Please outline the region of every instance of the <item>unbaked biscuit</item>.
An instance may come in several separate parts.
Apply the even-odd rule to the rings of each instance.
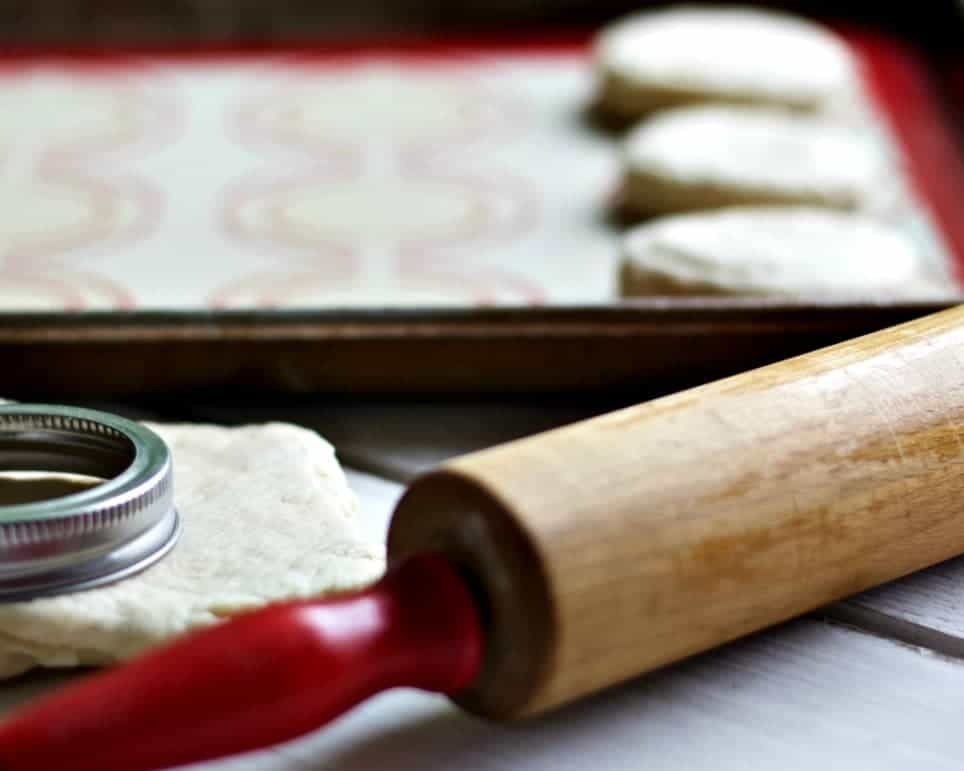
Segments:
[[[770,105],[797,110],[831,109],[838,100],[849,98],[859,81],[856,63],[846,44],[831,32],[808,21],[785,13],[747,8],[708,8],[700,6],[683,6],[665,10],[638,12],[604,29],[594,43],[594,58],[599,82],[598,105],[608,113],[625,118],[637,117],[659,109],[692,103],[715,102]]]
[[[901,231],[862,215],[815,208],[741,208],[663,218],[630,230],[624,237],[620,282],[622,296],[683,295],[780,295],[815,296],[920,294],[926,292],[919,256],[914,246]]]
[[[851,210],[873,207],[874,200],[893,184],[894,165],[881,143],[866,129],[838,125],[816,117],[795,115],[767,108],[744,108],[714,105],[666,110],[641,123],[626,139],[623,148],[624,175],[622,204],[632,212],[645,216],[741,205],[812,205]]]

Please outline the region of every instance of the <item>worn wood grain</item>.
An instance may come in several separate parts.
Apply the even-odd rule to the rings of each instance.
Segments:
[[[964,558],[956,558],[823,608],[816,614],[858,627],[876,635],[928,649],[943,655],[964,659]],[[384,537],[392,510],[404,491],[403,485],[373,475],[351,469],[347,471],[350,485],[360,497],[362,514],[372,537]]]
[[[407,482],[416,474],[452,457],[603,412],[619,403],[595,400],[578,403],[553,401],[478,402],[472,401],[318,403],[311,405],[249,403],[236,405],[198,403],[185,406],[178,419],[189,413],[196,419],[232,423],[281,418],[314,427],[337,445],[341,459]],[[824,608],[819,613],[879,635],[932,649],[945,655],[964,658],[964,558],[943,563]],[[351,470],[348,476],[363,498],[362,514],[375,511],[371,533],[380,536],[402,487],[379,477]],[[161,414],[123,405],[97,405],[133,417],[157,420]]]
[[[958,558],[848,599],[827,609],[828,616],[897,640],[926,647],[949,656],[964,658],[964,558]]]
[[[822,608],[818,614],[865,630],[873,634],[929,649],[946,656],[964,658],[964,558],[957,558]],[[393,476],[408,477],[450,457],[485,446],[481,437],[471,431],[462,435],[462,448],[413,436],[413,446],[421,451],[408,458],[403,451],[385,452],[382,447],[360,444],[354,447],[353,456],[390,470]],[[374,519],[371,533],[384,534],[391,511],[404,490],[402,485],[370,474],[349,470],[349,481],[361,498],[363,512]],[[469,407],[461,408],[462,413],[477,416],[479,421],[469,420],[468,424],[479,424],[483,415],[490,421],[488,426],[499,425],[499,420]],[[513,439],[515,421],[510,417],[507,422],[505,440]],[[543,412],[531,407],[532,412]]]
[[[483,722],[460,712],[445,699],[407,690],[393,691],[371,700],[339,721],[297,741],[273,749],[223,761],[190,766],[191,771],[381,771],[472,769],[476,771],[577,771],[591,765],[609,771],[680,771],[743,771],[748,768],[778,768],[782,771],[812,771],[816,768],[847,771],[957,770],[964,752],[964,735],[957,729],[964,706],[964,665],[853,631],[810,621],[798,621],[632,682],[574,706],[529,722],[506,725]],[[50,679],[34,678],[0,688],[0,704],[7,706],[54,682]]]
[[[338,404],[321,402],[312,406],[255,403],[231,406],[199,403],[190,407],[197,419],[232,423],[280,418],[313,427],[335,443],[343,460],[402,481],[410,481],[415,475],[453,457],[601,413],[618,403],[595,400],[577,403],[518,401],[511,402],[441,401],[417,403],[391,402]],[[946,655],[964,657],[964,559],[949,561],[824,608],[819,612],[879,635],[932,649]],[[400,487],[392,495],[401,495]]]
[[[964,307],[752,372],[460,458],[412,483],[390,525],[389,552],[397,556],[431,547],[449,552],[474,574],[485,595],[491,618],[483,672],[459,697],[462,705],[489,715],[525,714],[546,708],[964,553],[964,500]]]
[[[308,771],[417,768],[428,771],[467,767],[481,771],[574,771],[591,765],[603,769],[705,770],[779,768],[785,771],[811,771],[815,768],[848,769],[958,768],[964,748],[964,739],[953,730],[961,705],[956,683],[963,683],[961,666],[864,635],[811,622],[799,622],[620,687],[595,698],[528,723],[497,725],[469,719],[443,702],[412,693],[391,693],[309,740],[285,750]]]
[[[540,403],[529,402],[491,403],[442,401],[412,404],[393,402],[338,404],[322,403],[312,406],[249,404],[242,406],[194,404],[197,418],[228,423],[267,419],[283,419],[314,427],[334,442],[345,460],[405,482],[435,465],[456,456],[580,419],[610,409],[614,403],[597,400],[578,404]],[[823,608],[820,613],[879,635],[932,649],[945,655],[964,658],[964,558],[950,561]]]
[[[508,725],[485,723],[460,712],[445,699],[405,690],[384,694],[334,724],[294,743],[237,758],[190,767],[199,771],[364,771],[376,767],[390,771],[417,767],[426,771],[463,767],[486,771],[555,771],[582,768],[590,756],[600,768],[735,771],[751,767],[778,767],[787,771],[810,771],[815,767],[853,771],[895,771],[907,768],[957,769],[964,742],[956,728],[964,702],[964,665],[881,639],[812,621],[797,621],[611,690],[576,706],[528,723]],[[349,468],[348,481],[360,499],[363,518],[374,533],[383,528],[403,486]],[[78,676],[59,673],[37,673],[0,686],[0,714]]]

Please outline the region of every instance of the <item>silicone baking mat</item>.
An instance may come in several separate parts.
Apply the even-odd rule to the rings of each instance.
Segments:
[[[619,229],[607,220],[607,206],[618,180],[618,141],[592,127],[585,117],[593,86],[585,36],[559,41],[482,41],[269,52],[115,52],[105,55],[7,55],[0,71],[0,311],[298,309],[520,305],[585,305],[613,303]],[[864,34],[846,33],[861,61],[881,141],[892,147],[916,203],[900,218],[939,271],[964,250],[957,208],[964,199],[960,156],[922,64],[899,44]]]

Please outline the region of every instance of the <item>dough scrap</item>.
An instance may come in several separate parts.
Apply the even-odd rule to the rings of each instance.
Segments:
[[[749,294],[865,296],[871,294],[931,296],[937,291],[923,280],[918,252],[902,231],[862,215],[817,208],[793,207],[727,208],[703,214],[688,214],[669,217],[633,228],[624,236],[621,291],[624,296],[703,294]]]
[[[868,130],[835,124],[810,116],[801,116],[764,108],[737,108],[725,106],[704,106],[665,111],[642,123],[627,137],[624,147],[625,172],[623,194],[626,207],[645,215],[701,210],[738,205],[797,205],[822,206],[850,210],[882,210],[893,203],[898,187],[896,165],[883,144]]]
[[[172,637],[275,600],[314,596],[364,586],[376,580],[384,570],[385,546],[365,540],[358,518],[358,504],[328,442],[313,432],[289,424],[273,423],[235,428],[193,425],[149,425],[167,441],[173,454],[176,504],[185,524],[182,538],[171,553],[143,573],[109,586],[68,595],[0,605],[0,677],[8,677],[35,667],[68,667],[106,664],[130,657]]]
[[[837,102],[848,101],[859,83],[858,66],[846,43],[824,27],[788,13],[743,7],[715,8],[694,5],[636,12],[603,29],[594,43],[594,58],[599,80],[599,106],[610,114],[631,119],[667,107],[706,102],[771,105],[794,110],[835,112]]]

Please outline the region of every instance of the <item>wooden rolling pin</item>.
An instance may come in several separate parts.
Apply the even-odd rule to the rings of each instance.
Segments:
[[[105,771],[138,771],[253,749],[304,734],[375,691],[401,684],[447,693],[467,710],[499,719],[534,714],[964,552],[964,306],[722,381],[457,459],[413,482],[391,521],[388,549],[394,566],[376,586],[357,595],[274,606],[204,630],[56,696],[0,727],[0,769],[31,771],[56,767]]]
[[[391,524],[388,549],[395,558],[427,551],[442,552],[481,584],[487,614],[485,656],[481,675],[455,698],[465,709],[502,718],[538,712],[954,556],[964,551],[964,313],[961,307],[714,383],[457,459],[415,481],[402,499]]]

